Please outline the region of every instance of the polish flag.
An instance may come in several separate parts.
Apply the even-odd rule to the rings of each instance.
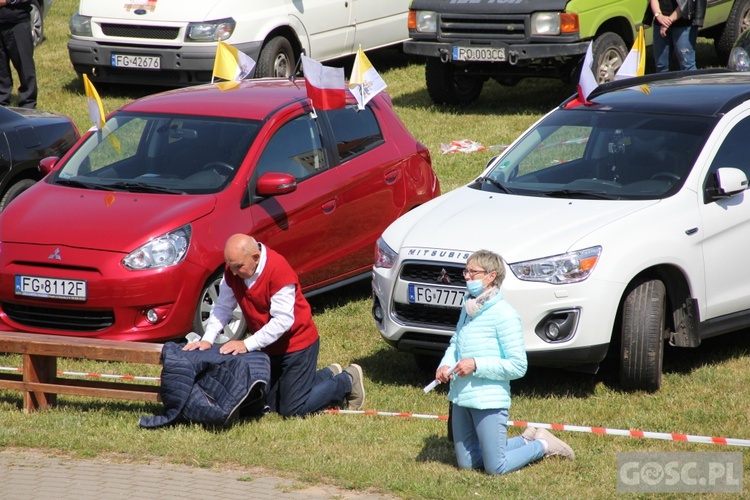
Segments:
[[[588,97],[591,93],[598,85],[592,69],[593,63],[592,41],[589,45],[582,66],[578,87],[578,94],[577,98],[569,102],[566,106],[567,109],[581,105],[592,104],[588,101]]]
[[[307,94],[316,109],[327,110],[346,107],[346,87],[343,67],[339,68],[325,67],[320,63],[301,54],[302,66],[306,84]]]

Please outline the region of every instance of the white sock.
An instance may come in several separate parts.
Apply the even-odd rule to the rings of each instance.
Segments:
[[[548,442],[544,439],[537,439],[543,446],[544,451],[546,454],[547,450],[548,452],[549,446]]]

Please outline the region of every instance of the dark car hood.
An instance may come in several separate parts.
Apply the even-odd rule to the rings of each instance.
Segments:
[[[501,0],[481,0],[477,3],[455,2],[448,0],[414,0],[410,8],[413,10],[431,10],[442,13],[449,12],[472,13],[478,14],[501,13],[507,13],[511,14],[536,12],[543,11],[563,11],[569,0],[528,0],[520,2],[510,0],[506,3]]]
[[[214,195],[168,195],[99,191],[57,186],[41,182],[22,194],[7,207],[0,218],[0,241],[7,243],[62,245],[77,248],[95,249],[128,253],[151,239],[213,212],[216,202]]]

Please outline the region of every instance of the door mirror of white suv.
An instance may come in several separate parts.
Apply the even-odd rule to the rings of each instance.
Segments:
[[[745,191],[748,186],[748,180],[746,174],[741,170],[737,168],[728,167],[718,168],[716,175],[717,177],[717,189],[714,198],[728,198]]]

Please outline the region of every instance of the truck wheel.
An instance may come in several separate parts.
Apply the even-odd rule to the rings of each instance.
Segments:
[[[443,63],[438,58],[428,58],[425,73],[428,93],[433,102],[437,104],[459,105],[468,104],[476,100],[480,95],[484,82],[482,78],[461,75],[456,69],[455,65]]]
[[[724,29],[720,36],[714,39],[714,44],[717,55],[721,64],[726,65],[728,61],[732,48],[739,35],[750,26],[750,0],[735,0],[735,1],[724,27]]]
[[[9,203],[17,197],[23,192],[35,184],[35,181],[31,179],[21,179],[9,187],[5,193],[0,200],[0,214],[7,207]]]
[[[629,289],[623,305],[622,319],[620,381],[623,389],[654,391],[659,389],[661,385],[664,344],[663,332],[665,328],[666,292],[664,284],[657,279],[640,283]]]
[[[43,15],[38,0],[31,0],[30,5],[30,16],[33,45],[36,47],[40,45],[44,39],[44,24]]]
[[[202,289],[199,301],[195,313],[192,330],[202,336],[205,331],[205,327],[212,309],[219,295],[219,285],[223,276],[221,271],[217,271],[208,280]],[[234,311],[231,319],[224,329],[223,334],[226,338],[220,336],[215,343],[224,343],[221,341],[235,340],[243,338],[246,332],[247,326],[239,306]]]
[[[592,70],[598,84],[613,81],[616,73],[622,65],[627,55],[628,51],[624,41],[618,34],[611,32],[606,32],[594,40],[592,49],[593,59]]]
[[[273,38],[264,45],[262,49],[255,67],[254,75],[256,78],[267,77],[276,77],[287,78],[291,76],[296,66],[296,59],[290,42],[284,36],[278,36]]]

